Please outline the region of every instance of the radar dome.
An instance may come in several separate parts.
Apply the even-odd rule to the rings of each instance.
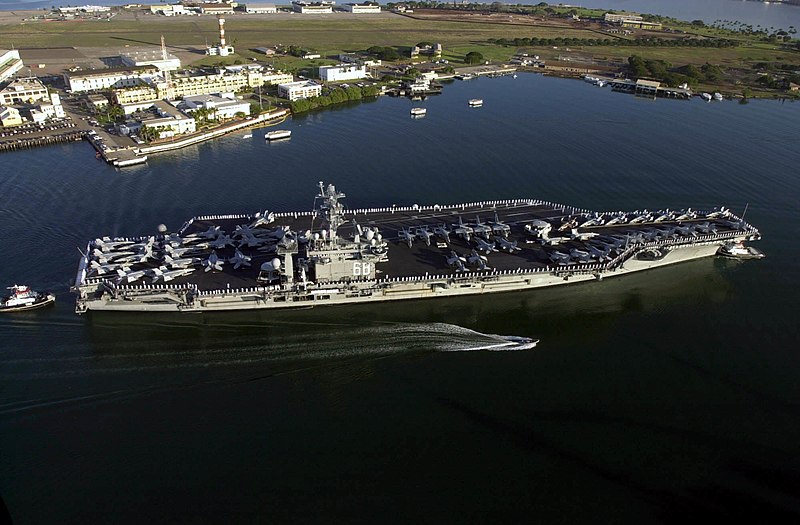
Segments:
[[[374,237],[375,234],[373,230],[371,229],[367,229],[365,234],[367,241],[372,241]]]
[[[279,270],[281,266],[281,261],[280,259],[276,257],[271,262],[272,265],[275,270]]]
[[[160,224],[157,227],[158,232],[162,234],[167,232],[167,227],[164,223]]]

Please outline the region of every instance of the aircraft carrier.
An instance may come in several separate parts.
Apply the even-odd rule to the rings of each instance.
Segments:
[[[135,238],[98,238],[89,242],[82,253],[73,289],[77,296],[76,311],[154,311],[191,312],[304,307],[429,298],[523,290],[598,280],[717,254],[731,245],[761,239],[758,230],[725,208],[708,210],[597,212],[534,199],[522,199],[443,205],[345,209],[344,194],[320,182],[313,210],[298,212],[261,212],[250,215],[216,215],[192,217],[178,232]]]

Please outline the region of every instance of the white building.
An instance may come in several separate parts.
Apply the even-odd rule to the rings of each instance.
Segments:
[[[329,66],[321,66],[319,69],[319,75],[322,80],[326,82],[334,82],[361,79],[367,77],[366,67],[362,65],[348,64],[341,64],[343,65]]]
[[[72,7],[59,7],[58,12],[62,14],[72,14],[80,12],[91,13],[110,12],[111,8],[106,6],[88,5]]]
[[[60,102],[60,96],[56,93],[50,94],[50,103],[41,104],[38,109],[48,117],[46,118],[57,119],[65,118],[66,114]]]
[[[0,106],[0,125],[5,127],[19,125],[23,123],[23,120],[18,110],[13,107],[7,106]]]
[[[321,95],[322,86],[312,81],[306,81],[300,81],[283,84],[278,84],[278,93],[280,97],[284,97],[291,101],[316,97]]]
[[[184,97],[183,101],[187,108],[187,112],[192,113],[195,109],[203,108],[211,111],[210,116],[220,120],[227,120],[235,117],[237,113],[242,113],[245,115],[250,115],[250,105],[247,101],[236,100],[235,98],[225,97],[218,95],[207,94],[187,97]]]
[[[165,59],[160,49],[159,50],[143,51],[130,51],[119,56],[124,65],[129,67],[134,66],[155,66],[161,71],[177,71],[181,66],[180,59],[174,55],[168,53]]]
[[[158,138],[166,138],[181,134],[196,132],[196,123],[194,118],[188,117],[182,113],[175,107],[163,101],[158,101],[154,104],[157,111],[162,118],[147,120],[142,123],[142,127],[154,129],[158,134]]]
[[[333,6],[336,2],[322,0],[317,2],[309,2],[301,0],[296,0],[292,2],[292,7],[294,11],[303,14],[329,14],[333,12]]]
[[[273,4],[249,4],[249,3],[245,5],[245,12],[249,14],[273,14],[277,13],[277,7]]]
[[[25,66],[24,65],[20,57],[18,50],[6,50],[0,49],[0,82],[3,82],[9,79]]]
[[[358,14],[381,13],[381,8],[379,4],[375,2],[370,2],[369,1],[362,3],[348,3],[341,6],[342,10],[349,12]]]
[[[188,10],[181,4],[168,4],[166,5],[154,5],[150,6],[151,14],[161,14],[165,16],[174,16],[187,15],[192,13]]]
[[[64,72],[65,83],[73,93],[135,86],[141,84],[141,82],[151,80],[159,74],[159,69],[154,66],[133,66],[129,67],[110,68],[99,70]]]
[[[25,104],[32,104],[38,101],[50,101],[49,93],[47,89],[38,79],[32,77],[30,78],[21,78],[14,81],[0,92],[0,105]]]

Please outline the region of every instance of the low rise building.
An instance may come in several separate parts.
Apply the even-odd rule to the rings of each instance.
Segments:
[[[273,4],[249,4],[249,3],[245,5],[245,12],[249,14],[273,14],[277,13],[277,7]]]
[[[248,69],[235,73],[225,73],[221,72],[209,74],[172,75],[171,82],[159,81],[156,86],[159,99],[177,99],[182,97],[214,93],[236,92],[248,88],[255,88],[265,83],[265,76],[261,71]]]
[[[22,61],[18,50],[6,50],[0,49],[0,82],[4,82],[12,77],[25,66]]]
[[[326,82],[334,82],[352,80],[362,79],[367,77],[366,67],[353,64],[340,64],[342,65],[330,66],[321,66],[319,69],[319,75],[322,80]]]
[[[47,89],[37,78],[31,77],[27,78],[20,78],[12,82],[0,92],[0,105],[26,104],[32,104],[38,101],[49,101],[49,93]]]
[[[203,14],[217,15],[230,14],[234,14],[234,9],[235,5],[226,3],[204,3],[200,5],[200,12]]]
[[[267,55],[273,55],[277,54],[277,52],[274,48],[262,47],[258,47],[254,48],[254,50],[260,53]]]
[[[640,21],[644,20],[642,16],[629,13],[605,13],[604,17],[604,21],[608,23],[620,24],[626,21]]]
[[[278,95],[291,101],[316,97],[321,95],[322,86],[312,81],[304,80],[305,81],[300,81],[283,84],[278,84]]]
[[[148,101],[153,101],[158,99],[158,91],[153,86],[143,83],[139,85],[113,90],[113,97],[116,103],[120,105],[133,104]]]
[[[341,8],[345,11],[350,12],[356,14],[363,14],[380,13],[381,9],[380,5],[376,2],[371,2],[367,1],[362,3],[347,3],[342,5]]]
[[[179,134],[192,133],[196,131],[196,124],[195,119],[185,115],[175,107],[168,103],[163,101],[157,101],[155,105],[156,110],[161,117],[142,121],[142,127],[153,131],[159,139],[168,138]]]
[[[157,66],[127,66],[122,67],[94,70],[69,71],[64,73],[65,82],[69,90],[76,93],[135,86],[145,81],[154,79],[160,72]]]
[[[49,103],[46,103],[39,105],[38,109],[48,117],[46,118],[55,119],[61,119],[66,117],[66,114],[60,101],[60,96],[56,93],[51,93]]]
[[[165,59],[160,49],[149,51],[131,51],[120,55],[121,62],[127,67],[136,66],[152,66],[156,67],[161,71],[177,71],[181,66],[180,59],[174,55],[168,53]]]
[[[20,113],[16,108],[8,106],[0,106],[0,125],[7,127],[19,125],[23,123],[24,121]]]
[[[629,28],[635,28],[640,29],[653,30],[658,31],[662,29],[662,24],[657,22],[637,21],[629,20],[627,21],[622,21],[621,23],[622,27]]]
[[[103,95],[97,94],[88,94],[84,102],[87,108],[94,113],[103,112],[109,107],[110,103],[107,97]]]
[[[310,2],[299,0],[292,1],[292,7],[294,11],[303,14],[329,14],[333,12],[333,6],[335,2],[326,1]]]
[[[239,100],[232,98],[214,94],[207,94],[188,97],[184,97],[183,101],[189,113],[201,108],[208,110],[211,117],[220,120],[225,120],[233,118],[238,114],[250,115],[250,105],[248,102]]]
[[[160,14],[166,16],[176,16],[192,14],[190,13],[192,12],[185,8],[185,6],[181,4],[168,4],[164,5],[154,5],[150,6],[150,10],[152,14]]]

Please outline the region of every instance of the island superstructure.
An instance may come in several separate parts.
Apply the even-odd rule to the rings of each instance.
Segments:
[[[261,212],[251,215],[214,215],[191,218],[178,232],[135,238],[99,238],[89,242],[80,260],[73,291],[77,294],[76,311],[82,313],[90,310],[194,312],[338,305],[524,290],[607,278],[713,255],[728,243],[760,240],[759,231],[724,207],[703,212],[690,209],[679,211],[596,212],[534,199],[487,201],[449,205],[401,206],[347,210],[343,204],[345,194],[321,182],[312,212]]]

